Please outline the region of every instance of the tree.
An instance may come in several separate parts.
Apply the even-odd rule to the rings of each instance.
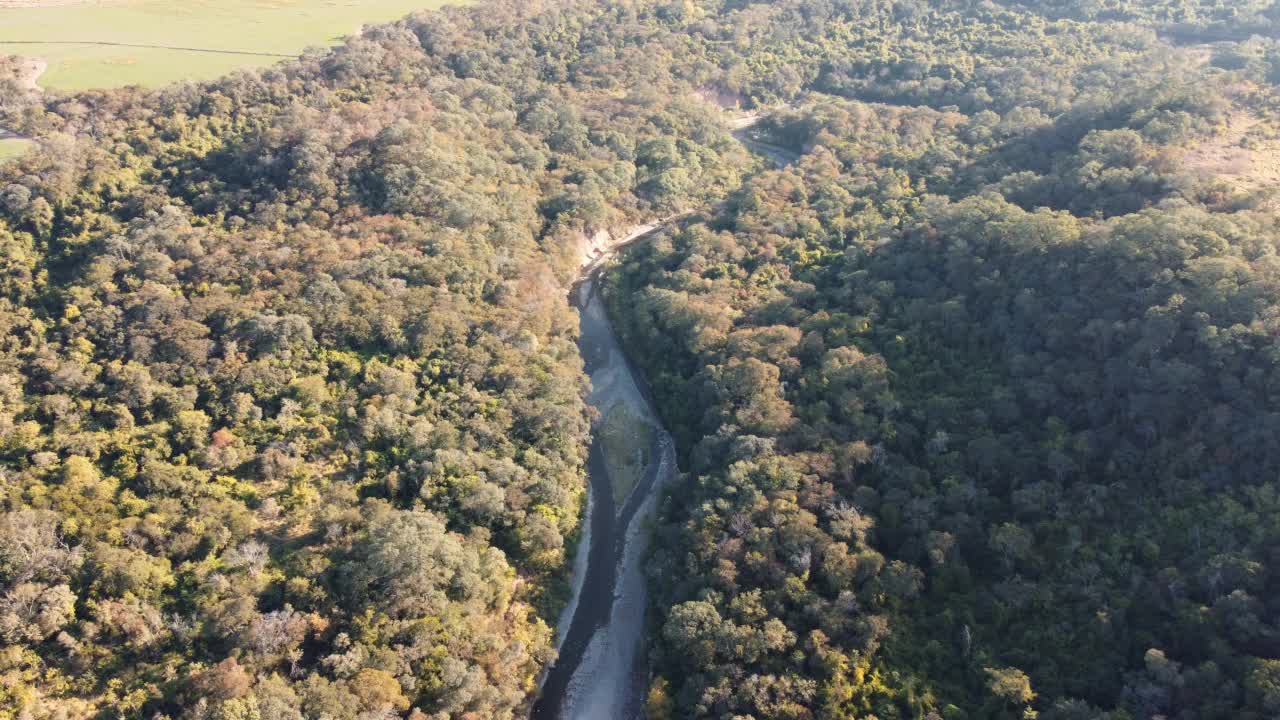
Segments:
[[[1036,698],[1036,694],[1032,691],[1030,680],[1026,674],[1017,668],[1007,668],[985,667],[984,671],[988,677],[988,688],[993,695],[1002,701],[1008,706],[1023,706],[1028,705]]]

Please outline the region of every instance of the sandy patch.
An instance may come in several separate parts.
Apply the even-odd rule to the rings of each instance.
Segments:
[[[48,62],[42,58],[24,58],[20,64],[18,70],[18,79],[21,86],[32,91],[39,91],[38,80],[48,68]]]
[[[581,239],[578,250],[579,266],[581,270],[580,277],[585,278],[597,267],[613,255],[617,250],[641,237],[650,233],[679,216],[672,216],[656,222],[635,226],[622,233],[616,234],[607,230],[601,230],[588,237],[584,235]]]
[[[1280,125],[1273,120],[1267,120],[1251,112],[1242,110],[1229,113],[1225,127],[1216,135],[1189,147],[1179,160],[1180,166],[1191,175],[1206,180],[1219,179],[1246,193],[1280,188]]]
[[[22,89],[34,92],[40,91],[37,81],[47,69],[48,65],[47,61],[42,58],[36,57],[8,56],[0,55],[0,77],[6,77],[16,81]]]
[[[1179,47],[1179,51],[1195,66],[1200,67],[1207,66],[1213,58],[1215,51],[1215,47],[1211,44],[1206,43]]]

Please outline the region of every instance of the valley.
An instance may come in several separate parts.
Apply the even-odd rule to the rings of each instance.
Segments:
[[[1280,6],[1273,0],[1117,0],[1113,2],[846,0],[495,0],[437,7],[302,0],[1,2],[0,124],[0,720],[139,717],[149,720],[1272,720],[1280,710],[1280,263],[1276,146],[1280,117]]]

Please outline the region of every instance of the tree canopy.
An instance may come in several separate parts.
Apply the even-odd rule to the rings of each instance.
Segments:
[[[217,81],[164,88],[33,94],[0,70],[0,126],[39,141],[32,153],[0,166],[0,718],[133,717],[153,719],[510,718],[525,714],[547,662],[581,520],[591,415],[567,290],[593,234],[689,212],[661,235],[628,251],[606,283],[616,327],[653,387],[687,475],[669,490],[651,566],[653,633],[650,718],[1270,718],[1280,711],[1280,493],[1280,310],[1276,181],[1266,155],[1276,146],[1279,5],[1265,2],[779,0],[775,2],[522,0],[453,8],[368,28],[339,47]],[[800,157],[776,169],[733,138],[724,108],[765,113],[751,133]]]

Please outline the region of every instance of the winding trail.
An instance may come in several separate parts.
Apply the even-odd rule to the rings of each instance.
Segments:
[[[559,620],[558,658],[546,675],[532,713],[533,720],[630,720],[639,717],[646,681],[644,651],[647,598],[643,565],[650,541],[650,528],[663,487],[678,474],[674,443],[663,426],[645,379],[621,348],[600,293],[601,276],[609,261],[628,245],[644,241],[686,216],[681,215],[634,228],[615,242],[608,242],[586,261],[569,297],[580,314],[579,349],[593,386],[587,401],[600,412],[594,428],[588,463],[589,492],[584,527],[574,565],[571,599]],[[609,464],[598,430],[610,413],[622,411],[653,430],[653,439],[643,476],[621,504],[614,499]],[[795,152],[758,140],[749,132],[759,116],[750,116],[732,123],[734,138],[778,167],[790,164],[799,157]]]

